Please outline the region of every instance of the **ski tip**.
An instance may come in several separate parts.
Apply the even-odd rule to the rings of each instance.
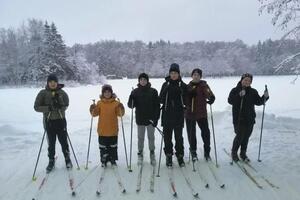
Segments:
[[[72,193],[72,196],[75,196],[76,194],[76,192],[74,190]]]

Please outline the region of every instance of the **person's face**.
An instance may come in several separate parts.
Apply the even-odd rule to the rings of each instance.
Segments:
[[[170,78],[173,80],[178,80],[179,76],[179,73],[174,71],[171,71],[170,74]]]
[[[58,83],[54,81],[50,81],[49,83],[48,81],[48,87],[52,90],[56,89],[58,84]]]
[[[142,78],[139,79],[139,84],[142,86],[146,86],[148,82],[147,79],[142,77]]]
[[[245,77],[244,80],[243,78],[241,82],[242,86],[243,87],[249,87],[251,85],[252,81],[250,77]]]
[[[195,74],[194,72],[192,76],[193,82],[199,82],[201,79],[201,77],[199,73],[195,72]]]
[[[103,94],[105,98],[109,99],[110,97],[111,99],[112,94],[109,90],[105,90]]]

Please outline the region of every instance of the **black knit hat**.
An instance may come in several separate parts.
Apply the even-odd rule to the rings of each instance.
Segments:
[[[47,83],[52,82],[50,81],[54,81],[58,83],[58,79],[56,75],[54,74],[50,74],[47,79]]]
[[[113,93],[112,86],[108,84],[104,84],[102,87],[102,94],[106,91],[111,91],[109,92]]]
[[[141,73],[138,78],[139,81],[141,78],[145,78],[147,81],[148,82],[149,82],[149,78],[148,74],[145,73]]]
[[[170,66],[169,73],[173,71],[179,73],[180,75],[180,69],[178,64],[176,63],[172,63]]]
[[[249,73],[246,73],[241,76],[241,81],[245,78],[247,77],[251,79],[251,83],[253,79],[253,75]]]
[[[193,76],[194,73],[198,73],[200,76],[201,78],[202,76],[202,70],[198,68],[196,68],[192,70],[191,76]]]

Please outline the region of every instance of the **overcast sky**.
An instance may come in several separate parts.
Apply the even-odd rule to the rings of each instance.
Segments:
[[[53,21],[57,26],[59,31],[68,45],[79,43],[83,44],[108,39],[113,39],[121,41],[127,40],[131,41],[134,40],[153,41],[161,39],[168,40],[172,42],[180,42],[200,40],[211,41],[233,41],[237,39],[241,39],[248,44],[255,44],[260,40],[264,40],[269,38],[278,39],[282,34],[280,30],[272,26],[270,21],[271,17],[266,14],[259,16],[258,9],[260,7],[258,0],[0,0],[0,27],[4,28],[17,27],[29,18],[35,18],[44,20]]]

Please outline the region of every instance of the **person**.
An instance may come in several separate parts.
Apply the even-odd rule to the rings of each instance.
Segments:
[[[143,161],[143,155],[145,132],[147,128],[148,140],[148,144],[150,152],[150,162],[152,165],[156,165],[155,154],[155,138],[154,134],[155,130],[154,127],[157,126],[158,121],[160,113],[160,104],[157,90],[151,87],[151,83],[149,81],[149,76],[145,73],[141,73],[138,78],[138,87],[132,91],[129,97],[128,103],[128,107],[132,109],[135,107],[135,112],[136,120],[138,135],[138,164],[141,164]]]
[[[236,87],[232,89],[229,95],[228,99],[228,103],[232,105],[232,111],[234,130],[236,135],[233,141],[232,150],[231,152],[232,160],[236,162],[240,160],[237,153],[240,147],[240,158],[244,161],[250,161],[246,153],[249,139],[253,130],[253,127],[255,123],[255,119],[256,115],[255,110],[255,105],[259,106],[264,104],[269,98],[268,90],[265,90],[263,96],[259,96],[257,90],[251,87],[252,81],[253,81],[253,77],[250,73],[246,73],[242,75],[242,76]]]
[[[194,68],[191,74],[192,79],[187,86],[186,107],[185,119],[186,117],[186,125],[192,160],[194,162],[198,160],[197,153],[197,149],[196,126],[196,122],[201,130],[201,134],[204,145],[204,157],[207,161],[211,160],[210,153],[210,132],[208,124],[207,115],[207,104],[213,104],[215,100],[215,96],[208,85],[206,81],[201,80],[202,76],[202,70],[198,68]]]
[[[182,130],[184,125],[184,115],[185,103],[184,101],[186,93],[186,84],[182,80],[180,74],[180,69],[178,63],[173,63],[170,67],[169,72],[169,76],[166,77],[164,82],[161,88],[160,95],[160,101],[162,105],[162,122],[164,138],[164,150],[166,157],[166,163],[167,167],[172,167],[173,144],[172,141],[172,133],[174,130],[175,140],[175,147],[177,160],[180,167],[185,167],[184,156],[184,143],[182,134]]]
[[[98,126],[97,130],[98,134],[98,140],[100,152],[100,159],[103,167],[106,167],[108,162],[115,166],[118,159],[117,145],[118,143],[118,116],[120,117],[124,115],[125,111],[124,107],[122,103],[116,100],[116,96],[113,92],[112,86],[105,83],[102,87],[100,98],[96,105],[95,103],[90,106],[90,112],[93,117],[99,116],[98,121]]]
[[[35,100],[34,107],[35,111],[43,113],[43,117],[44,127],[46,129],[48,141],[48,151],[49,163],[46,169],[48,173],[54,168],[55,164],[55,150],[56,139],[57,137],[61,145],[63,154],[65,159],[66,167],[70,170],[73,166],[70,158],[70,154],[68,142],[67,124],[65,116],[65,112],[69,105],[69,99],[67,94],[62,88],[65,86],[62,84],[58,84],[58,77],[54,74],[50,74],[47,79],[47,84],[45,88],[39,92]]]

